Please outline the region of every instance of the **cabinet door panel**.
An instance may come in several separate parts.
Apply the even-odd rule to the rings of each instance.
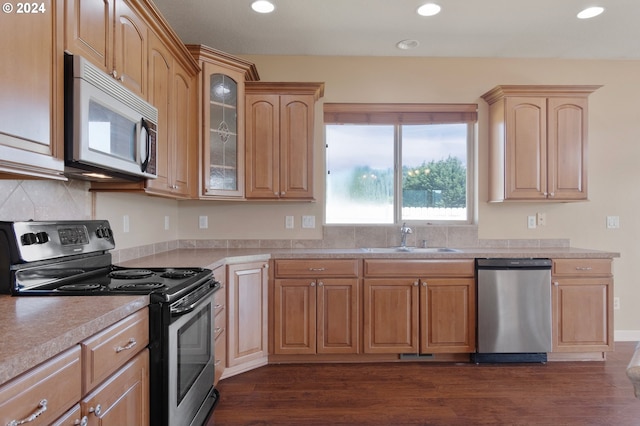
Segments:
[[[156,150],[157,156],[157,178],[148,180],[147,183],[150,188],[167,191],[169,186],[169,170],[170,166],[169,137],[169,122],[170,116],[169,112],[171,72],[171,67],[172,59],[167,49],[158,37],[154,35],[149,38],[149,102],[158,109],[158,121]]]
[[[3,83],[0,101],[0,172],[16,173],[26,175],[52,177],[62,179],[62,173],[64,169],[62,124],[63,112],[63,32],[56,19],[63,14],[62,2],[45,1],[46,14],[11,14],[1,23],[5,36],[0,39],[0,50],[5,58],[0,65],[0,77]]]
[[[548,98],[548,122],[549,176],[549,192],[551,198],[572,199],[586,199],[587,195],[586,185],[587,179],[586,167],[587,113],[587,98]]]
[[[284,198],[312,198],[313,194],[312,184],[313,180],[313,133],[314,129],[313,120],[314,96],[302,96],[282,95],[280,101],[280,139],[280,192],[280,196]]]
[[[427,279],[422,282],[420,295],[421,353],[442,353],[471,352],[475,351],[475,279]]]
[[[112,17],[114,12],[113,7],[113,0],[65,0],[66,7],[65,18],[66,36],[65,49],[75,54],[79,54],[86,58],[106,72],[111,73],[113,69],[113,65],[111,57],[113,44]]]
[[[359,312],[358,279],[325,279],[318,280],[317,293],[317,353],[359,353],[358,336],[358,320]]]
[[[316,281],[309,279],[286,279],[284,280],[275,280],[274,293],[274,338],[275,346],[273,351],[277,354],[291,353],[300,354],[316,354]]]
[[[135,93],[144,98],[147,91],[146,83],[147,63],[147,48],[146,44],[147,34],[147,28],[143,21],[135,14],[123,0],[117,0],[115,6],[114,63],[114,67],[117,74],[116,76],[124,85]]]
[[[196,141],[197,98],[195,92],[195,86],[185,71],[174,60],[173,89],[173,101],[171,107],[173,130],[172,134],[173,140],[171,145],[173,162],[171,170],[171,179],[174,191],[184,196],[188,196],[194,193],[195,177],[191,179],[191,167],[197,168]]]
[[[418,353],[418,308],[418,286],[417,281],[405,279],[366,279],[364,283],[364,353]]]
[[[246,196],[257,198],[278,198],[280,191],[279,179],[280,157],[280,118],[279,95],[246,95],[246,113],[247,123],[245,136],[246,148]]]
[[[231,367],[267,356],[267,328],[268,324],[267,309],[267,271],[265,263],[259,263],[228,265],[228,281],[227,290],[228,301],[227,306],[228,312],[227,337],[228,341],[227,352],[227,366]]]
[[[608,351],[613,347],[613,320],[610,308],[611,302],[613,282],[611,278],[562,278],[554,281],[553,301],[554,323],[553,352]]]
[[[506,135],[507,141],[505,149],[507,182],[506,197],[511,198],[544,199],[547,186],[547,155],[546,100],[542,98],[533,98],[514,97],[506,99]]]

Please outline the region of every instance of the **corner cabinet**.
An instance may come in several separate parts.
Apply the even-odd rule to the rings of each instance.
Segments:
[[[489,105],[490,126],[489,137],[489,201],[495,202],[510,201],[572,201],[587,200],[587,171],[588,95],[602,86],[529,86],[501,85],[481,96]]]
[[[188,45],[187,47],[202,70],[199,83],[199,114],[202,125],[200,137],[201,168],[199,197],[216,199],[237,198],[242,199],[244,195],[244,137],[244,103],[245,81],[257,80],[259,78],[254,64],[202,45]]]
[[[45,1],[37,3],[44,9],[44,13],[26,14],[5,14],[2,24],[4,33],[16,35],[3,37],[0,41],[0,50],[5,58],[0,68],[0,77],[2,81],[3,93],[0,99],[0,177],[16,179],[24,176],[64,180],[63,141],[63,76],[64,72],[63,59],[63,28],[57,23],[63,19],[64,1]]]
[[[245,113],[246,117],[246,183],[245,198],[250,199],[282,199],[313,200],[313,167],[315,102],[324,94],[324,83],[284,83],[249,82],[245,85],[246,97]]]
[[[227,347],[225,377],[231,376],[267,364],[268,356],[268,265],[266,261],[227,265]]]
[[[612,308],[613,288],[613,279],[611,270],[612,259],[554,259],[552,269],[552,296],[553,334],[552,352],[605,352],[613,350],[613,312]]]

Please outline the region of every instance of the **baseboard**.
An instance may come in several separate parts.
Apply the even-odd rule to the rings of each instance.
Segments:
[[[640,330],[615,330],[614,333],[614,341],[640,341]]]

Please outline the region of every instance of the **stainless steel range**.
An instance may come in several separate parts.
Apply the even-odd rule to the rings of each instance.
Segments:
[[[150,417],[152,425],[202,425],[217,402],[220,394],[213,388],[214,374],[214,318],[213,297],[220,285],[213,277],[211,270],[200,268],[127,268],[113,265],[110,250],[115,248],[114,234],[107,220],[85,221],[52,221],[0,222],[0,292],[17,296],[66,296],[81,295],[110,296],[124,294],[141,294],[150,296]]]

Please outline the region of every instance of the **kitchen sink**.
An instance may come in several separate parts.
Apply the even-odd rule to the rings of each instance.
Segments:
[[[362,251],[369,253],[399,253],[403,252],[414,253],[448,253],[459,252],[461,251],[456,249],[445,247],[430,247],[426,248],[418,247],[404,247],[398,246],[396,247],[375,247],[361,248]]]

